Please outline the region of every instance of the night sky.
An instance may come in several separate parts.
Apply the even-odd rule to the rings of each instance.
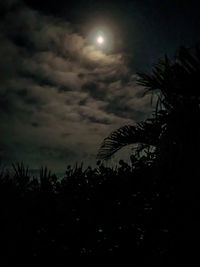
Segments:
[[[144,90],[136,84],[137,72],[148,71],[157,60],[165,54],[172,56],[180,45],[190,47],[199,43],[200,18],[199,14],[200,6],[199,1],[151,0],[114,1],[96,0],[45,1],[33,0],[20,1],[16,0],[0,0],[0,121],[0,163],[7,166],[12,162],[24,162],[34,169],[38,168],[42,165],[47,165],[54,170],[62,170],[70,163],[82,160],[87,164],[93,164],[99,146],[103,139],[113,130],[123,125],[142,120],[151,114],[150,95],[143,96]],[[100,48],[95,42],[95,36],[100,32],[105,35],[105,44]]]

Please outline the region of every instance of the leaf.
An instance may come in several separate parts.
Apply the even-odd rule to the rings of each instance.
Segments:
[[[123,147],[132,144],[146,144],[150,146],[154,146],[156,143],[159,135],[160,129],[159,123],[152,123],[152,120],[148,120],[145,122],[138,123],[135,125],[127,125],[120,128],[115,131],[114,131],[106,138],[104,140],[101,146],[97,155],[97,159],[108,159],[111,157],[118,151]]]

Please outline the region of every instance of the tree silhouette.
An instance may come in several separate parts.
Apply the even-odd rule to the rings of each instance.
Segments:
[[[140,122],[135,125],[126,125],[113,132],[106,138],[104,140],[97,155],[97,159],[107,159],[123,147],[130,144],[138,144],[137,149],[145,148],[151,146],[155,146],[156,150],[157,156],[162,157],[166,154],[166,150],[168,150],[167,156],[169,157],[169,149],[173,149],[171,155],[175,152],[184,155],[184,151],[180,151],[174,150],[174,147],[181,149],[185,146],[191,136],[191,132],[195,129],[195,133],[193,133],[193,142],[199,135],[199,127],[200,117],[199,102],[200,92],[199,88],[200,84],[200,51],[198,47],[192,50],[184,47],[180,47],[175,57],[172,61],[166,56],[156,65],[154,67],[151,74],[138,73],[138,83],[145,87],[147,93],[150,92],[157,97],[157,101],[153,117],[144,122]]]
[[[160,184],[159,191],[163,198],[155,216],[163,217],[163,221],[167,221],[173,240],[174,251],[172,254],[177,257],[181,256],[183,252],[189,255],[194,255],[195,247],[195,240],[200,240],[200,235],[199,226],[200,222],[198,218],[200,195],[199,171],[200,127],[200,49],[197,47],[190,49],[184,47],[180,47],[174,59],[170,59],[166,56],[156,64],[150,74],[146,74],[142,73],[138,74],[138,83],[145,87],[147,93],[151,93],[157,97],[157,101],[152,118],[132,126],[130,125],[125,126],[111,133],[103,142],[98,153],[97,158],[102,159],[107,159],[124,146],[131,144],[136,144],[136,151],[154,147],[154,159],[151,164],[155,167],[153,176],[160,178]],[[148,173],[146,179],[150,179]],[[186,244],[191,244],[189,248]]]

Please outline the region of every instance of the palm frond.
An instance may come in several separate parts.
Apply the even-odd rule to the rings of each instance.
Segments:
[[[168,104],[166,105],[176,106],[177,102],[182,101],[182,98],[177,96],[188,97],[200,96],[199,90],[200,82],[200,50],[197,46],[196,49],[189,49],[184,47],[180,47],[174,59],[170,60],[166,55],[164,59],[162,59],[153,67],[152,72],[148,74],[144,73],[138,73],[138,84],[144,86],[148,92],[156,93],[158,91],[162,92],[163,98],[163,105]]]
[[[114,131],[106,138],[104,140],[99,150],[97,155],[97,159],[104,160],[111,158],[115,153],[125,146],[132,144],[146,144],[152,146],[156,145],[157,140],[159,135],[161,124],[157,123],[156,122],[152,123],[152,120],[147,120],[147,121],[139,123],[135,125],[127,125],[120,128]]]

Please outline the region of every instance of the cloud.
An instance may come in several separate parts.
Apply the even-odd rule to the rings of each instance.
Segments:
[[[7,12],[1,25],[0,44],[0,77],[1,81],[0,96],[1,128],[2,128],[1,151],[4,155],[3,159],[8,162],[23,160],[27,160],[36,167],[42,163],[51,164],[58,167],[63,166],[66,161],[71,162],[85,158],[88,163],[95,160],[97,149],[103,138],[107,136],[112,130],[122,125],[142,119],[151,111],[148,97],[142,97],[143,89],[136,85],[136,76],[131,71],[126,63],[122,54],[107,54],[88,43],[87,39],[77,32],[72,24],[60,19],[42,14],[23,5],[19,5],[19,7]],[[16,1],[10,1],[7,8],[17,3]]]

